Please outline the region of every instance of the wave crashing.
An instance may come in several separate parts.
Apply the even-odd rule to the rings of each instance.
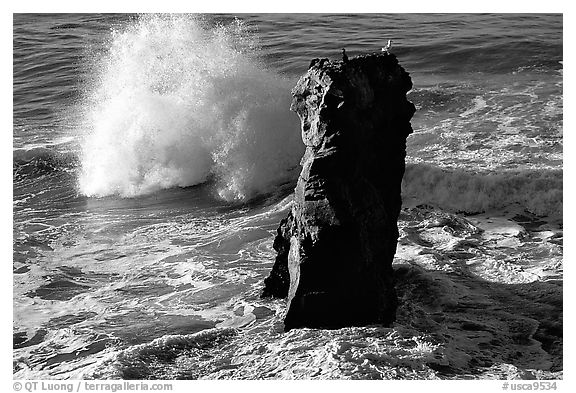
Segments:
[[[563,169],[537,169],[512,170],[496,173],[476,173],[462,169],[444,169],[436,166],[425,164],[408,164],[403,181],[402,190],[404,198],[415,198],[418,202],[435,205],[441,208],[459,212],[474,213],[485,212],[489,210],[501,210],[517,206],[539,216],[547,216],[553,218],[561,218],[563,210]]]
[[[292,177],[303,150],[297,117],[289,111],[290,99],[290,83],[262,66],[257,59],[258,43],[247,26],[237,20],[228,25],[209,26],[206,22],[191,16],[146,15],[138,18],[121,31],[113,31],[108,52],[96,64],[97,74],[85,106],[85,138],[82,146],[79,185],[82,194],[99,197],[110,195],[132,197],[176,186],[184,187],[199,184],[215,177],[218,196],[229,201],[246,199]]]

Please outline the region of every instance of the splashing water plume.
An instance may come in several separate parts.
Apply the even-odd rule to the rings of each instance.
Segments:
[[[138,18],[123,31],[113,31],[109,51],[99,62],[99,75],[86,106],[86,135],[82,148],[81,159],[80,190],[87,196],[117,195],[131,197],[177,186],[184,187],[202,183],[214,177],[219,196],[226,200],[243,200],[291,177],[303,150],[298,129],[298,118],[289,111],[290,83],[266,69],[257,60],[258,44],[246,25],[237,20],[226,26],[207,27],[206,23],[192,16],[171,16],[147,15]]]

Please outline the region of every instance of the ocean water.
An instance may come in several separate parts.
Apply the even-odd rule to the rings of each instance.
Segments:
[[[114,378],[133,379],[413,379],[562,378],[563,172],[563,21],[561,15],[407,14],[386,15],[364,14],[174,15],[14,14],[13,27],[13,375],[20,379]],[[276,227],[289,210],[302,152],[298,117],[290,111],[290,90],[315,56],[338,59],[344,46],[350,56],[379,50],[391,38],[394,52],[415,83],[408,97],[417,107],[409,137],[398,250],[394,261],[400,304],[396,323],[392,327],[372,326],[332,330],[300,329],[282,333],[283,300],[260,299],[260,290],[276,256],[272,247]]]

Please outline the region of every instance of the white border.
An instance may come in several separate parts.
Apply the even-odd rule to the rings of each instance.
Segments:
[[[167,0],[148,0],[123,2],[111,0],[88,1],[54,0],[10,1],[1,5],[0,23],[3,30],[2,39],[2,106],[1,175],[0,184],[4,184],[1,199],[0,219],[2,223],[1,263],[4,280],[1,295],[4,318],[0,324],[2,341],[0,363],[3,391],[12,391],[12,254],[12,174],[9,169],[12,153],[12,14],[23,12],[181,12],[204,13],[256,13],[279,12],[398,13],[459,12],[493,12],[564,13],[564,19],[564,185],[564,222],[565,228],[564,263],[564,330],[568,333],[564,337],[564,380],[558,383],[559,391],[575,391],[573,366],[574,340],[570,333],[574,327],[572,300],[574,296],[573,284],[574,274],[574,209],[571,205],[574,199],[574,167],[575,163],[574,146],[574,84],[573,80],[574,62],[573,42],[576,38],[574,27],[575,18],[568,1],[525,1],[521,2],[496,0],[457,1],[415,1],[405,0],[400,2],[356,0],[350,2],[334,1],[292,0],[279,4],[270,0],[231,1],[213,0],[203,2]],[[297,389],[341,389],[358,388],[377,391],[388,389],[422,389],[446,392],[497,392],[501,391],[502,381],[478,381],[321,381],[289,382],[285,381],[259,382],[222,381],[217,383],[206,381],[172,381],[175,392],[203,391],[215,387],[225,389],[260,391],[267,391],[271,388],[279,392]]]

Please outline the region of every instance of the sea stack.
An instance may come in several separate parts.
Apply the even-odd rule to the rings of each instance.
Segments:
[[[415,111],[414,105],[406,99],[406,94],[412,87],[411,76],[400,66],[394,54],[384,52],[350,58],[347,62],[315,59],[292,91],[293,99],[291,107],[300,117],[302,136],[306,149],[301,162],[302,169],[296,186],[293,207],[278,229],[274,247],[278,254],[270,276],[266,280],[262,296],[289,297],[284,322],[286,331],[298,327],[333,328],[365,325],[375,323],[388,325],[394,321],[397,303],[392,266],[398,238],[397,221],[401,207],[401,182],[405,170],[406,138],[412,131],[410,121]]]

